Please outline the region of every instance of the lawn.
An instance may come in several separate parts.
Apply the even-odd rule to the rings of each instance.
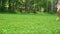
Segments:
[[[56,16],[56,14],[0,14],[0,34],[60,34],[60,21],[56,21],[57,14]]]

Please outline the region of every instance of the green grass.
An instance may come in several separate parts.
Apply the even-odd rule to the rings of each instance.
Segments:
[[[60,21],[56,21],[56,19],[57,15],[55,14],[39,14],[41,15],[35,14],[36,15],[32,14],[0,14],[0,34],[60,34]]]

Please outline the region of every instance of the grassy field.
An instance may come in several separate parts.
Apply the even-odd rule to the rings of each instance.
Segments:
[[[60,34],[60,21],[56,21],[56,19],[57,15],[55,14],[39,14],[41,15],[35,14],[36,15],[32,14],[0,14],[0,34]]]

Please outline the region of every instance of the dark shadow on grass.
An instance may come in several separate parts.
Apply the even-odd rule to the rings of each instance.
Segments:
[[[60,29],[57,29],[53,31],[52,34],[60,34]]]

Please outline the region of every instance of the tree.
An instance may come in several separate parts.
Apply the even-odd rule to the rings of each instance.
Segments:
[[[42,7],[44,9],[43,12],[49,12],[56,11],[54,6],[57,2],[57,0],[0,0],[0,12],[7,12],[5,11],[14,13],[17,12],[21,12],[21,13],[25,11],[25,12],[30,13],[30,12],[35,13],[39,12],[40,14]]]

